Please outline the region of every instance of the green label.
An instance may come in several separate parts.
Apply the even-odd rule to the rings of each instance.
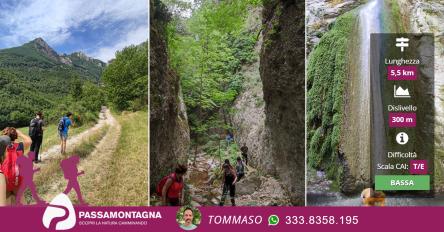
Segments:
[[[375,175],[375,189],[378,190],[430,190],[430,175]]]

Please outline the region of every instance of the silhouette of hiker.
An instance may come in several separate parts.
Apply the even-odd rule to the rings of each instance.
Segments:
[[[40,198],[37,193],[36,188],[36,187],[33,181],[33,177],[35,172],[40,171],[40,168],[34,169],[33,168],[33,161],[35,157],[35,152],[29,152],[28,157],[24,156],[19,156],[16,161],[19,168],[19,174],[22,178],[22,182],[18,190],[16,197],[16,205],[22,205],[21,203],[21,199],[26,188],[29,188],[33,197],[37,203],[37,205],[43,205],[47,203],[41,199]]]
[[[245,142],[241,148],[240,147],[242,158],[244,159],[245,165],[248,165],[248,147],[247,147]]]
[[[63,160],[62,160],[60,165],[64,173],[64,178],[68,180],[68,183],[66,188],[64,192],[63,193],[67,195],[72,190],[70,189],[74,189],[77,195],[79,201],[81,205],[86,205],[86,202],[84,201],[81,193],[79,184],[77,179],[80,175],[84,174],[84,171],[78,172],[77,166],[80,160],[79,156],[72,156],[68,158]]]

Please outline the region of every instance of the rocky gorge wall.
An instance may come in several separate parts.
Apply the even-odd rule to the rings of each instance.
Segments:
[[[435,80],[435,88],[434,92],[435,98],[435,181],[435,191],[440,192],[444,192],[444,140],[442,139],[444,136],[444,102],[443,98],[444,92],[444,12],[444,1],[442,0],[419,1],[411,0],[396,0],[399,6],[400,10],[405,22],[408,26],[410,31],[414,33],[433,33],[435,37],[435,53],[434,62],[435,68],[434,72]]]
[[[177,163],[186,163],[190,144],[190,139],[188,122],[184,103],[181,97],[179,78],[169,67],[165,29],[169,16],[165,7],[159,0],[151,0],[150,19],[150,188],[152,193],[161,178],[174,170]]]
[[[305,5],[304,1],[288,0],[265,1],[263,13],[263,43],[260,55],[260,74],[263,86],[263,93],[265,104],[265,133],[267,137],[264,141],[266,149],[265,155],[269,157],[275,168],[275,173],[286,190],[289,192],[292,204],[303,205],[305,201],[305,103],[305,62],[304,58],[305,52],[305,38],[304,13]]]
[[[304,65],[304,4],[296,1],[267,1],[261,12],[254,11],[246,21],[250,23],[249,28],[264,28],[255,47],[256,61],[243,67],[241,72],[244,77],[244,90],[237,98],[233,107],[235,112],[232,118],[233,125],[235,129],[235,137],[239,145],[248,144],[250,157],[250,164],[266,175],[270,175],[278,179],[279,183],[289,196],[292,205],[303,205],[305,198],[305,154],[304,147],[305,133],[304,124],[305,99],[304,88],[305,84]]]
[[[263,41],[261,34],[254,48],[254,62],[244,65],[240,72],[244,78],[243,90],[236,99],[233,106],[234,113],[231,119],[233,124],[236,142],[241,146],[244,144],[248,145],[250,155],[249,160],[251,166],[259,167],[267,173],[274,173],[274,165],[271,160],[271,157],[266,155],[267,151],[265,144],[265,103],[263,97],[263,88],[259,70],[260,62],[259,55]],[[251,11],[246,22],[246,29],[252,31],[258,31],[262,25],[262,8],[259,7]]]

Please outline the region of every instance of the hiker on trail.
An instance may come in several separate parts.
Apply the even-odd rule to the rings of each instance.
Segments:
[[[11,143],[11,139],[9,136],[5,135],[4,136],[2,132],[2,135],[0,135],[0,207],[2,206],[6,206],[6,180],[1,168],[5,155],[7,146]]]
[[[237,182],[238,182],[244,177],[245,173],[244,168],[245,170],[241,157],[237,157],[236,172],[237,178]]]
[[[66,142],[68,138],[68,134],[69,128],[72,124],[73,126],[73,117],[71,112],[68,112],[67,114],[60,119],[58,126],[58,130],[61,141],[61,154],[65,154],[66,152]]]
[[[248,165],[248,146],[247,148],[246,143],[244,143],[240,150],[241,150],[241,153],[245,163],[245,165]]]
[[[68,182],[67,187],[63,193],[67,195],[72,190],[70,189],[74,189],[77,195],[79,201],[81,205],[87,205],[83,198],[81,193],[80,188],[78,181],[78,176],[83,175],[84,171],[79,172],[77,166],[78,165],[80,161],[80,157],[75,155],[65,159],[61,161],[60,165],[62,169],[64,174],[64,178],[69,181]]]
[[[234,137],[233,135],[232,132],[228,131],[226,136],[227,146],[229,146],[232,141],[233,143]]]
[[[17,164],[17,159],[24,154],[24,150],[28,149],[32,142],[30,138],[18,130],[12,127],[6,127],[3,131],[0,137],[0,158],[2,159],[0,171],[0,206],[9,205],[13,205],[15,202],[15,197],[19,187],[22,181],[22,177],[19,176],[19,172]],[[18,142],[17,139],[21,138],[23,142]]]
[[[183,204],[183,197],[184,179],[183,177],[187,171],[187,166],[179,164],[175,170],[175,172],[168,175],[162,178],[157,187],[157,193],[161,196],[162,200],[162,206],[179,206]]]
[[[31,148],[30,146],[30,151],[32,151],[35,153],[35,157],[34,162],[36,163],[41,162],[39,158],[39,152],[42,144],[43,138],[43,125],[44,125],[42,112],[37,112],[35,118],[31,120],[29,128],[29,136],[31,137],[32,141]]]
[[[236,173],[234,169],[231,165],[229,160],[227,159],[226,159],[222,167],[223,175],[223,188],[222,195],[220,203],[220,207],[224,205],[227,194],[230,192],[230,195],[232,206],[235,206],[235,185],[237,181],[237,178]]]
[[[33,162],[35,159],[35,153],[32,151],[28,153],[28,157],[22,155],[17,158],[17,164],[19,168],[20,177],[22,177],[22,183],[19,187],[16,197],[16,205],[22,205],[21,200],[26,189],[27,188],[29,188],[33,198],[34,198],[38,205],[43,205],[46,203],[38,196],[37,192],[36,187],[33,181],[33,177],[35,172],[40,171],[40,168],[34,169],[33,168]]]

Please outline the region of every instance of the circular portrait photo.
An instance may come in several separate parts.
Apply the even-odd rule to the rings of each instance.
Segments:
[[[198,209],[191,206],[182,206],[177,213],[176,217],[176,221],[178,222],[180,228],[187,231],[193,230],[197,228],[201,221],[201,214],[199,210]]]

